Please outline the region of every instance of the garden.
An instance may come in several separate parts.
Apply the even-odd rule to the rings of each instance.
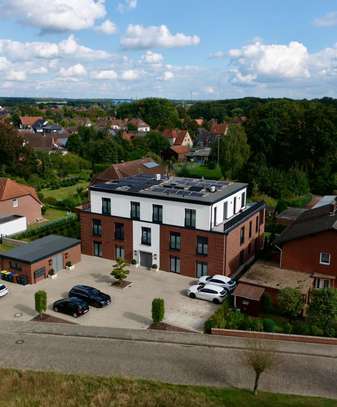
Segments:
[[[305,305],[301,293],[295,289],[291,288],[281,289],[274,304],[269,294],[265,294],[262,298],[262,313],[257,317],[251,316],[241,312],[233,307],[230,299],[222,304],[218,309],[205,323],[204,329],[205,333],[211,333],[211,328],[247,330],[248,331],[291,334],[332,337],[337,337],[337,291],[334,289],[315,289],[311,291],[309,304]]]

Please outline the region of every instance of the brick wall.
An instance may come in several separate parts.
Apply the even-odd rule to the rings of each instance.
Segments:
[[[41,205],[34,198],[29,195],[17,198],[18,200],[18,206],[13,208],[13,204],[12,200],[0,201],[0,214],[11,214],[25,216],[27,219],[28,224],[34,223],[37,220],[42,218],[41,209]]]

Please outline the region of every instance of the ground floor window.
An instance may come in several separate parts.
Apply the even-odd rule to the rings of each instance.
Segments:
[[[101,257],[102,257],[102,243],[100,242],[95,241],[94,244],[94,256]]]
[[[170,271],[176,273],[180,273],[180,258],[176,256],[171,256],[170,259]]]
[[[124,259],[125,257],[125,252],[124,247],[120,246],[116,246],[116,259],[121,258],[119,259]]]
[[[38,279],[45,276],[45,267],[38,269],[34,272],[34,275],[35,279]]]
[[[203,262],[197,262],[196,265],[196,274],[197,278],[199,278],[208,274],[208,264]]]
[[[332,280],[328,279],[320,278],[315,278],[314,283],[314,287],[318,289],[325,288],[330,288],[332,285]]]

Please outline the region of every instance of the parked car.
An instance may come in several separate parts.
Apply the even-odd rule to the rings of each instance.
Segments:
[[[76,318],[88,312],[89,311],[89,307],[87,303],[79,298],[74,297],[72,298],[67,298],[61,299],[53,303],[53,311],[58,312],[66,314],[71,315]]]
[[[96,307],[103,307],[109,305],[111,302],[111,298],[109,295],[102,292],[95,288],[89,286],[81,285],[76,285],[71,289],[69,293],[69,297],[75,297],[79,298],[84,301],[89,305]]]
[[[197,284],[199,285],[194,285],[190,287],[187,291],[187,295],[191,298],[197,298],[205,300],[210,301],[216,304],[219,304],[223,302],[228,294],[228,291],[222,287],[218,285],[209,284],[203,285],[205,284]]]
[[[0,297],[2,297],[8,294],[8,289],[5,285],[1,284],[0,285]]]
[[[219,286],[224,288],[230,292],[234,290],[236,286],[236,282],[229,277],[222,275],[216,275],[212,276],[203,276],[198,279],[199,284],[210,284]]]

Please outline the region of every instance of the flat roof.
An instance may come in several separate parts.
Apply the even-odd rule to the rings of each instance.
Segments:
[[[282,269],[276,266],[275,264],[266,262],[257,262],[240,278],[240,282],[258,286],[280,290],[284,288],[293,288],[298,289],[301,293],[306,294],[312,288],[313,280],[311,274],[286,269]]]
[[[277,219],[282,219],[293,220],[297,219],[299,215],[300,215],[308,209],[305,208],[289,207],[283,211],[276,216]]]
[[[18,261],[31,264],[43,259],[54,255],[75,246],[80,244],[79,240],[67,237],[56,235],[51,235],[35,240],[31,242],[15,248],[7,252],[0,253],[0,257]]]
[[[2,224],[10,222],[14,220],[16,220],[20,218],[24,218],[24,216],[18,215],[0,215],[0,224]]]
[[[114,180],[110,182],[98,184],[91,186],[89,190],[127,195],[178,201],[207,205],[211,205],[247,187],[247,183],[241,183],[229,181],[223,181],[178,177],[168,177],[162,176],[157,178],[155,174],[141,174],[117,180]]]

